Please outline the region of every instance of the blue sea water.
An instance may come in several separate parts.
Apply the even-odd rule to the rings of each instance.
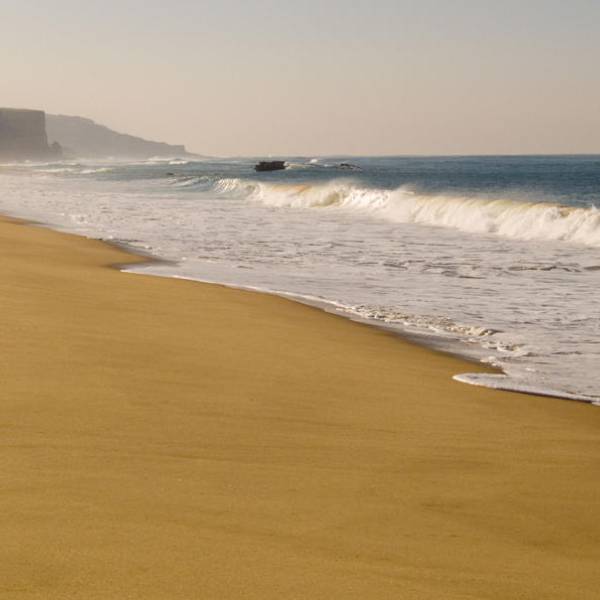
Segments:
[[[597,291],[600,285],[600,204],[600,156],[503,157],[287,157],[287,170],[260,174],[252,169],[258,158],[202,159],[179,158],[138,161],[68,161],[52,164],[6,165],[0,168],[0,210],[37,219],[77,233],[125,242],[175,262],[144,268],[158,275],[186,277],[276,292],[315,302],[339,313],[396,329],[435,346],[498,366],[505,375],[456,374],[464,382],[600,402],[600,305]]]
[[[511,197],[521,201],[524,197],[576,206],[588,207],[600,204],[600,155],[584,156],[496,156],[448,157],[334,157],[311,159],[300,157],[287,157],[289,168],[284,171],[255,173],[252,167],[260,158],[190,161],[172,165],[178,176],[204,176],[215,179],[242,177],[251,181],[322,184],[347,176],[364,187],[391,189],[407,186],[416,192],[428,195],[445,195],[491,197]],[[103,177],[110,180],[145,179],[163,178],[165,174],[164,166],[176,161],[151,161],[134,165],[126,164],[104,173]],[[347,163],[351,168],[339,167]]]

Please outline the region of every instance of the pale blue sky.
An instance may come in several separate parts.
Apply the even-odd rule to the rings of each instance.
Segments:
[[[85,3],[73,0],[3,0],[0,23],[0,105],[44,108],[49,112],[87,116],[122,131],[186,145],[192,150],[209,154],[427,154],[600,152],[600,4],[599,0],[544,1],[432,0],[288,2],[261,1],[115,0]]]

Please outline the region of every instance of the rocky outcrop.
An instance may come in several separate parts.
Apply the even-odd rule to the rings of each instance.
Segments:
[[[285,161],[261,161],[255,165],[255,170],[260,172],[267,171],[271,171],[284,170],[286,167]]]
[[[133,136],[116,132],[89,119],[80,117],[59,115],[47,115],[47,126],[48,138],[52,141],[57,141],[65,149],[65,153],[73,157],[88,158],[128,158],[175,157],[190,156],[183,145],[172,145],[160,142],[150,141]]]
[[[7,160],[32,160],[47,159],[61,154],[60,146],[49,146],[46,133],[45,112],[36,110],[0,108],[0,159]]]

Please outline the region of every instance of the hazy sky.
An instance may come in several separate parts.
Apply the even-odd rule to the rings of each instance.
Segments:
[[[173,143],[185,143],[190,150],[213,155],[422,154],[600,152],[600,0],[342,0],[206,0],[91,0],[0,0],[0,106],[42,108],[48,112],[86,116],[121,131]]]

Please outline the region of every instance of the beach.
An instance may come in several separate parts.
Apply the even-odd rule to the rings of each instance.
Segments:
[[[88,238],[113,240],[168,261],[144,267],[144,272],[215,283],[291,296],[373,324],[387,326],[404,336],[416,336],[452,354],[493,365],[504,373],[500,382],[495,375],[480,374],[471,382],[523,392],[600,402],[598,381],[600,313],[596,290],[600,289],[600,224],[595,206],[600,204],[600,172],[593,157],[498,157],[458,158],[354,157],[351,181],[334,158],[290,158],[290,168],[273,173],[254,173],[253,159],[112,161],[80,160],[1,168],[3,189],[0,199],[0,214],[11,214]]]
[[[454,382],[454,373],[484,371],[483,367],[418,346],[389,333],[278,297],[189,281],[120,272],[114,265],[148,260],[104,243],[6,219],[0,223],[0,297],[2,400],[0,411],[2,491],[0,502],[0,598],[47,599],[333,598],[470,599],[592,599],[598,596],[600,547],[600,410],[587,404],[501,392]]]

